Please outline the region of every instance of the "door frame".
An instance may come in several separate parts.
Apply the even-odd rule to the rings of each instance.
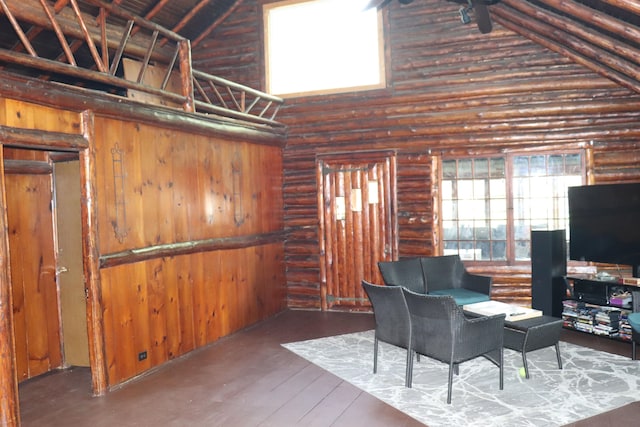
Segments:
[[[317,203],[318,209],[319,229],[318,233],[320,273],[320,287],[321,309],[326,312],[329,308],[328,297],[328,276],[330,272],[332,260],[327,252],[328,243],[327,238],[328,231],[326,224],[326,210],[329,204],[326,199],[325,176],[328,172],[326,166],[329,162],[333,164],[338,163],[344,165],[356,163],[372,163],[389,162],[389,172],[385,183],[388,188],[388,200],[386,200],[386,213],[389,236],[388,246],[385,250],[388,260],[396,259],[398,255],[398,245],[397,196],[396,161],[396,152],[392,150],[381,150],[379,151],[366,151],[343,153],[329,153],[316,156]],[[331,169],[337,169],[333,165]]]

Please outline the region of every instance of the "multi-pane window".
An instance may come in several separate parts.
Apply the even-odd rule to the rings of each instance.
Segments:
[[[530,230],[568,229],[568,212],[567,187],[582,185],[584,174],[583,158],[581,153],[537,154],[512,154],[498,157],[449,159],[443,160],[441,187],[442,239],[445,254],[459,254],[464,260],[491,261],[508,263],[530,260]]]

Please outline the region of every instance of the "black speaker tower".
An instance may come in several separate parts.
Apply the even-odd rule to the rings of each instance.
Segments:
[[[531,231],[531,238],[532,308],[540,310],[546,315],[557,317],[561,317],[563,309],[562,301],[566,296],[567,287],[566,282],[567,258],[566,235],[565,230],[552,230],[548,231]]]

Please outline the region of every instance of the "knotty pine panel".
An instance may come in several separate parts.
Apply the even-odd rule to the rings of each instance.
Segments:
[[[285,308],[285,280],[282,265],[282,243],[223,251],[216,251],[165,258],[101,269],[102,297],[104,308],[105,344],[109,385],[114,386],[149,369],[275,314]],[[146,360],[138,360],[138,354],[147,351]]]
[[[388,88],[336,95],[287,98],[277,118],[289,127],[287,144],[283,153],[285,225],[288,233],[285,247],[289,306],[319,308],[319,250],[317,244],[318,211],[311,192],[317,191],[314,172],[316,156],[320,154],[391,149],[397,152],[399,257],[433,254],[435,250],[434,207],[430,191],[433,184],[430,155],[496,152],[513,149],[544,147],[563,152],[566,144],[589,146],[594,141],[594,182],[626,181],[639,179],[637,149],[640,138],[640,96],[495,23],[491,34],[480,34],[475,25],[461,25],[455,3],[438,0],[421,0],[405,6],[393,1],[385,8],[385,41],[388,54]],[[235,80],[253,87],[264,88],[262,42],[250,28],[261,28],[260,5],[269,0],[246,0],[210,36],[194,48],[193,57],[199,68],[214,73],[223,70]],[[510,271],[496,270],[496,292],[505,298],[526,301],[530,296],[530,288],[519,267]]]
[[[100,252],[104,254],[164,244],[180,243],[208,239],[262,234],[282,230],[282,161],[280,147],[230,141],[135,123],[102,118],[96,118],[97,189],[98,193],[100,231]],[[114,166],[122,167],[122,173],[114,174]],[[118,149],[120,153],[120,164],[113,156]],[[116,230],[116,226],[120,228],[120,240]]]
[[[78,134],[82,132],[82,122],[80,114],[39,105],[33,103],[0,97],[0,125],[19,128],[74,134]]]

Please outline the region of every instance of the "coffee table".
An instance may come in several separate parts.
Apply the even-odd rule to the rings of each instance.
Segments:
[[[513,321],[505,321],[504,328],[504,347],[521,352],[525,371],[525,378],[530,378],[527,361],[527,352],[536,350],[551,346],[555,347],[556,355],[559,369],[562,369],[562,362],[559,344],[559,340],[563,324],[563,320],[552,316],[543,315],[538,317],[512,322]]]

